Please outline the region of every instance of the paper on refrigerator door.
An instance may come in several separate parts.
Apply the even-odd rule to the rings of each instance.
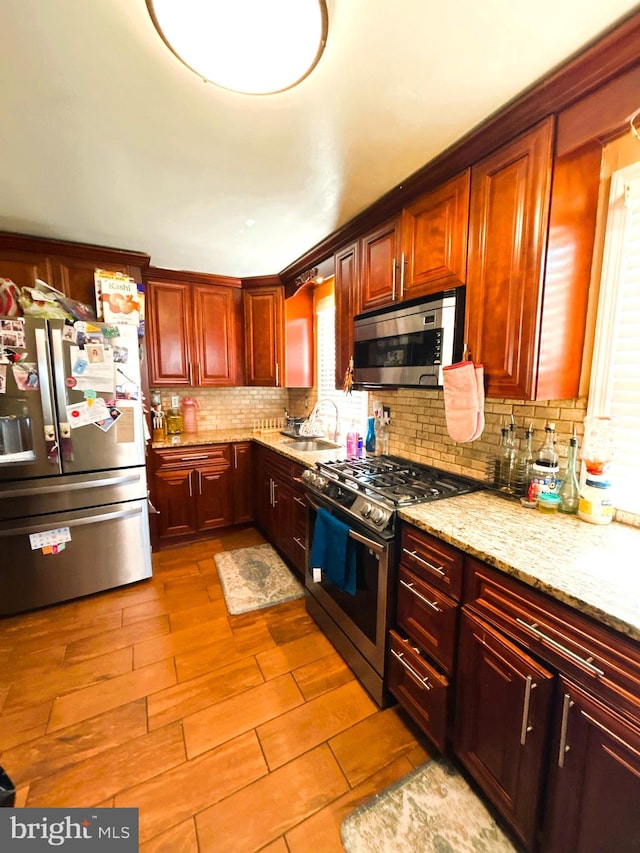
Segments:
[[[70,355],[72,376],[75,381],[74,386],[75,390],[92,390],[113,393],[115,389],[115,370],[113,349],[105,347],[101,344],[89,344],[84,347],[70,346]]]
[[[98,398],[91,400],[85,400],[72,404],[67,405],[67,420],[71,428],[75,428],[93,424],[99,421],[103,421],[110,418],[110,411],[103,398]]]
[[[33,550],[50,546],[58,545],[62,543],[71,541],[71,536],[69,527],[64,527],[51,530],[48,530],[30,534],[29,536],[31,548]]]

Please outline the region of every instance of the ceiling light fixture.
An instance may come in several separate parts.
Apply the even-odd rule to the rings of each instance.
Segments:
[[[147,7],[156,28],[169,49],[188,67],[206,81],[236,92],[251,94],[270,94],[283,91],[297,85],[314,69],[322,54],[327,39],[328,17],[325,0],[146,0]]]

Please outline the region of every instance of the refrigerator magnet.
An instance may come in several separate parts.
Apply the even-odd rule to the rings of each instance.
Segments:
[[[0,393],[6,393],[6,364],[0,364]]]

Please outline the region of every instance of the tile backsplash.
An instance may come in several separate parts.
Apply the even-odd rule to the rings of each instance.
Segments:
[[[485,429],[478,440],[464,444],[457,443],[449,437],[446,427],[443,391],[406,388],[375,392],[375,398],[391,409],[390,454],[484,480],[488,459],[498,451],[501,425],[514,418],[520,438],[530,422],[534,431],[533,444],[534,450],[541,445],[545,424],[555,422],[561,472],[564,468],[568,441],[575,428],[581,447],[587,406],[587,397],[564,400],[533,402],[489,398],[485,402]],[[168,388],[162,390],[163,406],[169,407],[171,395],[196,397],[199,401],[198,426],[201,430],[252,428],[257,420],[282,418],[286,407],[294,415],[308,414],[317,398],[316,389],[289,389],[258,387],[234,387],[202,389]],[[616,513],[618,520],[640,526],[640,517],[625,513]],[[369,393],[369,414],[374,396]],[[348,401],[345,401],[344,412],[349,410]]]

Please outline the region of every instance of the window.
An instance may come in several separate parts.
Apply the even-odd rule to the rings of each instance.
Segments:
[[[335,304],[333,293],[318,300],[316,309],[317,375],[318,399],[331,399],[338,407],[343,441],[352,422],[356,423],[359,431],[365,438],[368,408],[368,392],[356,391],[346,395],[342,389],[336,389]]]
[[[596,329],[588,409],[588,415],[610,416],[615,419],[615,453],[612,465],[612,480],[615,508],[640,515],[640,214],[640,162],[612,174]]]

